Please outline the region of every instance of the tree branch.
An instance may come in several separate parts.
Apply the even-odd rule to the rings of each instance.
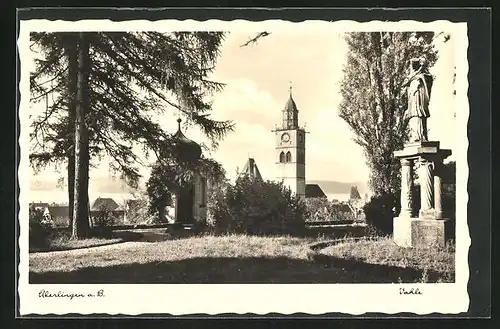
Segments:
[[[245,43],[239,46],[241,47],[245,47],[249,45],[250,44],[256,43],[259,39],[263,38],[271,34],[272,33],[266,32],[260,32],[254,37],[250,39]]]

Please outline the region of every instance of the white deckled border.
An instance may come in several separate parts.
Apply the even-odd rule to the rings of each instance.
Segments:
[[[20,31],[18,43],[21,61],[21,79],[20,83],[21,99],[19,114],[21,125],[19,142],[21,150],[18,174],[20,187],[19,203],[20,237],[19,291],[20,314],[53,314],[60,315],[70,313],[88,314],[99,313],[133,315],[152,313],[165,313],[175,315],[202,313],[210,315],[224,313],[253,313],[261,315],[272,313],[290,314],[295,312],[314,314],[337,312],[359,315],[368,312],[394,313],[409,312],[420,314],[438,313],[453,314],[466,311],[469,304],[467,285],[469,277],[468,254],[470,239],[467,223],[467,188],[468,174],[467,151],[468,147],[467,128],[469,113],[468,97],[467,24],[438,21],[426,23],[411,21],[388,22],[374,21],[363,23],[352,21],[308,21],[297,23],[278,20],[255,22],[240,20],[229,21],[209,20],[203,22],[191,20],[166,20],[153,22],[145,20],[115,22],[108,20],[83,20],[75,22],[40,20],[20,21]],[[235,31],[256,32],[295,29],[300,24],[300,33],[329,29],[333,32],[364,31],[452,31],[456,45],[456,116],[458,147],[455,151],[457,170],[456,195],[456,282],[443,284],[273,284],[250,285],[242,284],[218,285],[201,284],[107,285],[33,285],[28,283],[28,233],[29,173],[28,146],[29,73],[26,59],[30,58],[29,31],[130,31],[151,30],[162,31]],[[95,292],[104,288],[106,298],[76,298],[70,301],[66,298],[41,299],[37,295],[42,288],[54,292]],[[417,296],[399,295],[399,287],[419,288],[423,295]]]

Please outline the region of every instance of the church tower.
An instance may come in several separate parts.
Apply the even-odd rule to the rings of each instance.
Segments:
[[[298,109],[292,97],[292,87],[290,86],[289,98],[282,112],[282,118],[281,127],[277,126],[275,130],[275,157],[278,168],[278,181],[283,181],[284,185],[289,187],[293,193],[297,194],[301,198],[305,198],[305,130],[298,125]]]

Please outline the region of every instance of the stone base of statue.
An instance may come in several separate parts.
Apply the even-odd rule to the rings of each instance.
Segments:
[[[395,217],[393,224],[393,237],[394,241],[398,246],[405,247],[427,248],[430,247],[444,247],[449,239],[453,237],[454,228],[453,221],[448,219],[425,219],[406,217]]]
[[[400,158],[410,158],[417,159],[420,157],[440,157],[443,159],[451,155],[451,150],[445,149],[440,149],[440,141],[422,141],[418,142],[412,142],[405,144],[403,150],[399,150],[394,152],[395,157]]]
[[[441,185],[442,166],[443,160],[451,154],[451,150],[440,149],[438,141],[425,141],[406,144],[403,150],[395,151],[393,155],[401,160],[401,214],[393,220],[393,237],[396,244],[403,247],[444,246],[452,228],[451,221],[442,217],[442,207],[441,202],[442,198]],[[416,163],[418,168],[418,185],[420,185],[420,209],[414,209],[413,194],[414,187],[413,170]]]

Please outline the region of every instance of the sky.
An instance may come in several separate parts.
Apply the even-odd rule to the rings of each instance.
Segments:
[[[271,31],[270,35],[246,47],[239,47],[253,36],[254,32],[242,31],[230,32],[223,44],[213,79],[226,84],[225,89],[214,97],[212,117],[219,120],[231,120],[235,122],[235,132],[229,134],[209,155],[221,163],[232,180],[235,176],[237,168],[242,169],[249,157],[254,158],[264,179],[274,179],[277,175],[275,163],[275,139],[272,130],[280,122],[281,112],[288,98],[290,82],[293,89],[293,96],[299,111],[299,122],[309,133],[306,140],[306,181],[316,180],[358,183],[361,194],[365,192],[369,174],[361,148],[353,142],[353,135],[348,126],[337,114],[340,101],[339,85],[347,50],[342,33],[319,30],[315,33],[300,29],[300,24],[294,28]],[[453,148],[456,137],[453,101],[454,36],[446,43],[437,38],[436,45],[439,51],[439,59],[431,71],[436,77],[433,87],[430,107],[431,117],[428,123],[430,140],[440,140],[443,148]],[[67,196],[62,188],[56,189],[57,179],[63,175],[50,168],[35,176],[32,171],[31,200],[36,201],[52,201],[61,202]],[[107,163],[103,161],[99,167],[91,171],[90,191],[91,199],[111,193],[117,193],[122,187],[118,180],[110,175]],[[159,120],[168,131],[176,131],[176,112],[167,111]],[[187,137],[198,142],[207,142],[195,126],[183,131]],[[146,179],[149,175],[148,168],[144,168],[142,172]],[[115,182],[110,185],[101,182]]]

